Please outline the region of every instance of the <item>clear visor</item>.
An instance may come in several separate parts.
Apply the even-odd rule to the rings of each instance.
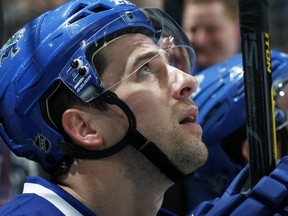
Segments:
[[[139,79],[139,76],[162,73],[167,73],[171,70],[176,69],[181,70],[182,72],[191,74],[194,68],[195,56],[194,52],[185,34],[179,26],[173,20],[160,10],[153,8],[148,8],[134,11],[126,11],[119,14],[117,18],[107,24],[93,34],[87,41],[83,41],[82,46],[71,59],[72,65],[68,67],[59,74],[64,83],[84,101],[88,102],[96,98],[108,90],[113,90],[112,88],[129,79]]]

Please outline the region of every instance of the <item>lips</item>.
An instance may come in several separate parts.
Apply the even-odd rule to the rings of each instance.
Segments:
[[[180,119],[179,124],[194,123],[196,123],[198,115],[198,109],[195,107],[191,109],[186,112]]]
[[[188,122],[195,123],[194,118],[195,120],[194,116],[190,116],[186,118],[179,122],[181,124],[190,123]]]

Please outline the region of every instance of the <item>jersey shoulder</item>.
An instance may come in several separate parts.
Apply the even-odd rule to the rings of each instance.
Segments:
[[[6,216],[21,215],[26,216],[24,215],[35,216],[48,215],[59,216],[63,216],[63,213],[52,204],[48,201],[42,197],[35,194],[32,194],[28,193],[26,194],[21,194],[19,195],[14,199],[0,207],[0,215],[2,216]]]

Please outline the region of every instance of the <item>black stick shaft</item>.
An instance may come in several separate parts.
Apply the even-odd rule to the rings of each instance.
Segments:
[[[270,51],[270,42],[268,20],[268,0],[239,0],[239,11],[241,38],[244,75],[247,122],[247,132],[249,147],[249,157],[251,184],[251,188],[256,184],[261,177],[268,174],[276,165],[276,136],[273,99],[272,78]]]

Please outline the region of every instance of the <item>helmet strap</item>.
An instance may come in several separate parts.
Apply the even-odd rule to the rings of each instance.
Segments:
[[[139,151],[152,163],[163,173],[171,180],[176,183],[182,182],[186,180],[191,175],[186,175],[180,171],[173,165],[165,154],[151,141],[147,140],[141,133],[136,130],[136,119],[134,114],[130,107],[114,93],[110,91],[105,91],[99,95],[98,99],[102,100],[110,104],[116,105],[123,110],[127,117],[129,122],[129,126],[128,130],[126,134],[121,141],[109,148],[99,151],[91,151],[80,147],[68,142],[61,140],[59,144],[59,149],[61,153],[67,156],[80,159],[98,159],[107,157],[115,154],[120,151],[129,144],[136,148]]]

